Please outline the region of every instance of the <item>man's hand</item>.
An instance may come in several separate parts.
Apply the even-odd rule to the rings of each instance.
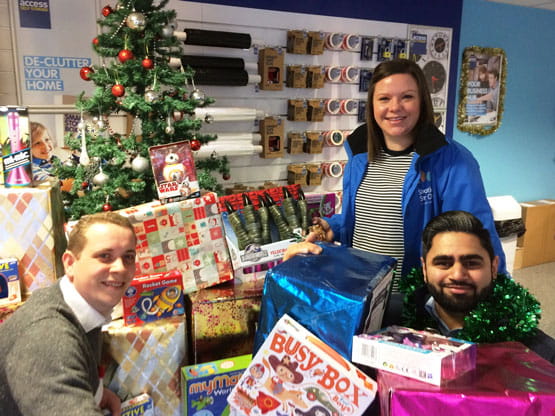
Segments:
[[[333,242],[334,236],[333,231],[327,221],[326,221],[320,217],[314,217],[312,221],[313,225],[309,229],[310,231],[309,236],[312,234],[316,234],[315,240],[309,240],[312,241],[324,241],[329,243]],[[307,236],[307,240],[309,239]]]
[[[296,243],[289,245],[283,257],[283,262],[299,254],[319,254],[322,252],[322,248],[314,243],[315,241],[319,241],[318,234],[311,232],[303,242]]]
[[[110,411],[112,416],[120,416],[121,412],[121,402],[119,398],[115,393],[108,389],[104,387],[102,398],[99,405],[101,409],[106,409]]]

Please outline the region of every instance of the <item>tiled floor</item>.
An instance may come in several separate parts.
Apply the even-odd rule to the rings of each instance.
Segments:
[[[555,338],[555,262],[553,263],[547,263],[517,270],[513,272],[513,278],[525,287],[540,301],[542,308],[542,316],[539,327],[546,333]]]

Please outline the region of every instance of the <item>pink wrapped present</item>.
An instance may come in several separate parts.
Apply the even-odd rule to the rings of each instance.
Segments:
[[[555,367],[519,342],[506,342],[494,344],[478,345],[476,369],[450,382],[442,387],[435,386],[384,371],[378,371],[378,387],[382,415],[393,416],[409,416],[422,414],[467,416],[484,415],[521,416],[555,415]]]

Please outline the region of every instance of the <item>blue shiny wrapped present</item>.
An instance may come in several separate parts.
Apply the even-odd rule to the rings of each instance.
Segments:
[[[319,243],[323,248],[321,255],[298,255],[270,269],[266,274],[260,313],[259,324],[255,337],[254,352],[258,350],[280,317],[286,313],[347,359],[351,359],[352,339],[354,335],[380,329],[389,294],[389,290],[396,261],[393,258],[356,249],[324,243]]]

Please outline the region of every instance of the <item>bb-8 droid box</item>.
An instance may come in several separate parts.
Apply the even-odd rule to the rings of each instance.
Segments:
[[[184,307],[182,277],[181,273],[177,270],[172,270],[167,272],[138,276],[134,278],[125,293],[122,299],[124,324],[127,326],[135,326],[165,318],[184,314]]]

